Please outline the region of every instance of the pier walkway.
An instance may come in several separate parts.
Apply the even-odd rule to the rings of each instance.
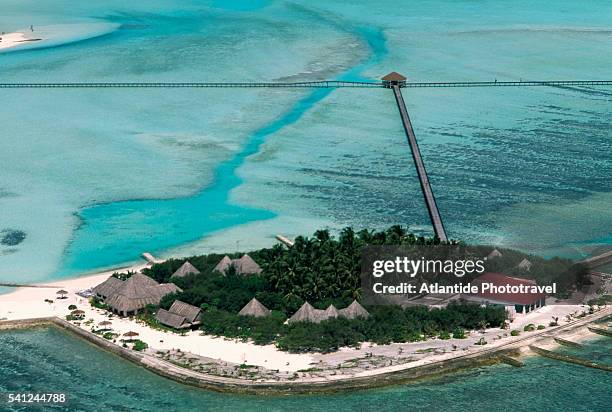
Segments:
[[[401,86],[396,84],[392,86],[396,101],[404,128],[411,150],[413,158],[428,211],[434,230],[435,235],[442,241],[447,241],[448,239],[430,183],[414,132],[405,104],[400,88]]]
[[[536,86],[555,87],[603,87],[612,86],[612,80],[574,80],[498,81],[448,82],[407,82],[405,77],[393,71],[378,81],[357,81],[329,80],[298,82],[68,82],[46,83],[0,83],[0,89],[68,89],[79,88],[83,89],[126,88],[300,88],[389,88],[393,90],[407,138],[409,143],[428,211],[433,227],[435,235],[442,241],[449,241],[441,217],[409,117],[400,88],[450,88],[489,87],[532,87]],[[612,256],[599,256],[597,260],[583,262],[593,268],[612,261]],[[144,254],[145,259],[152,263],[156,263],[156,259],[148,254]],[[285,239],[278,239],[286,244]]]
[[[385,82],[375,81],[348,81],[324,80],[322,81],[300,82],[78,82],[34,83],[0,83],[0,88],[381,88],[388,87]],[[568,86],[582,87],[612,86],[612,80],[545,80],[543,81],[485,81],[463,82],[404,82],[401,87],[410,88],[458,88],[475,87],[527,87],[542,86],[555,87]]]

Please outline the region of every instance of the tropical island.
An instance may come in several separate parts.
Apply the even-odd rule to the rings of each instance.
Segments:
[[[588,272],[564,258],[545,259],[513,250],[476,245],[471,251],[488,257],[491,271],[510,267],[507,274],[487,273],[482,278],[534,285],[553,280],[570,287],[562,288],[556,296],[504,296],[499,302],[490,296],[417,295],[407,304],[364,304],[360,275],[363,247],[375,245],[400,245],[433,247],[441,243],[438,239],[415,236],[398,225],[382,231],[344,229],[335,237],[326,230],[319,230],[311,237],[303,237],[246,253],[208,254],[160,261],[146,253],[151,263],[77,280],[51,298],[49,289],[19,290],[0,299],[11,303],[8,319],[27,319],[25,325],[49,321],[70,330],[95,343],[166,376],[185,382],[218,389],[257,382],[281,384],[333,382],[352,385],[363,376],[394,374],[415,377],[499,360],[519,363],[520,352],[536,340],[541,350],[559,333],[577,340],[589,333],[588,322],[609,316],[609,284],[597,285],[597,294],[585,296],[589,302],[577,303],[566,300],[575,291],[593,289]]]
[[[336,240],[327,230],[319,230],[311,237],[297,237],[291,247],[280,245],[251,252],[226,255],[212,254],[179,259],[171,259],[144,269],[142,273],[162,284],[171,283],[181,289],[162,297],[159,306],[162,310],[168,310],[176,300],[202,309],[200,329],[206,334],[251,341],[259,345],[274,344],[280,349],[291,352],[331,352],[343,347],[355,347],[364,342],[383,344],[422,341],[436,336],[443,339],[464,337],[465,330],[479,329],[485,326],[502,327],[506,319],[505,308],[464,303],[453,303],[444,308],[429,309],[422,305],[403,308],[397,305],[375,306],[364,309],[358,302],[361,296],[360,272],[361,250],[367,244],[434,244],[434,239],[413,236],[397,225],[386,231],[374,232],[366,230],[355,233],[350,227],[342,230]],[[157,309],[153,304],[136,317],[154,327],[162,326],[155,315]],[[352,307],[359,315],[343,315],[343,311]],[[255,306],[258,311],[242,313],[247,305]],[[131,274],[116,274],[115,276],[126,278]],[[247,265],[241,264],[248,259]]]

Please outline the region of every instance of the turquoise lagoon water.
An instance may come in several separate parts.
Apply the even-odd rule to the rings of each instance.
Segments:
[[[0,228],[26,231],[26,241],[16,246],[0,246],[0,280],[40,281],[136,260],[143,251],[166,254],[267,246],[277,232],[292,236],[322,227],[382,227],[398,222],[428,232],[427,217],[392,96],[385,90],[210,90],[3,90],[0,114]],[[372,1],[339,2],[221,1],[76,2],[53,0],[42,2],[8,0],[1,4],[0,31],[29,27],[79,27],[72,38],[62,30],[62,46],[0,54],[2,81],[157,81],[375,79],[393,69],[407,74],[412,81],[610,78],[612,63],[612,5],[604,1],[570,2],[428,1],[387,12],[390,2]],[[581,255],[598,246],[610,244],[612,152],[610,133],[612,91],[584,88],[533,88],[525,89],[406,89],[405,95],[446,225],[452,237],[516,247],[544,254]],[[102,36],[87,27],[114,27]]]
[[[268,397],[243,396],[215,393],[174,383],[135,366],[54,328],[35,329],[0,333],[0,394],[5,398],[7,392],[59,392],[68,394],[69,403],[58,410],[85,411],[98,410],[127,411],[197,411],[281,411],[285,410],[304,411],[400,411],[413,410],[436,411],[520,411],[543,410],[566,411],[608,411],[612,401],[609,374],[603,371],[553,361],[538,357],[528,358],[525,367],[519,368],[504,365],[468,370],[464,372],[411,384],[340,394],[312,396]],[[585,351],[611,352],[612,340],[592,340]],[[1,410],[26,410],[17,408],[8,409],[4,403]]]

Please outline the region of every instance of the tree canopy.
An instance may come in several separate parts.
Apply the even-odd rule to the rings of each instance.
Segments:
[[[175,299],[203,308],[202,330],[210,334],[241,339],[250,339],[259,344],[275,343],[281,349],[294,352],[317,351],[327,352],[343,346],[353,346],[365,341],[380,343],[415,341],[433,336],[444,338],[463,335],[463,330],[478,329],[483,325],[500,326],[504,324],[506,313],[503,307],[492,306],[484,307],[463,302],[453,303],[444,308],[429,308],[425,306],[402,307],[395,305],[381,305],[366,307],[372,316],[366,319],[352,319],[336,318],[317,323],[297,323],[286,325],[285,321],[305,302],[311,303],[315,308],[324,309],[332,304],[338,308],[345,308],[354,300],[360,300],[362,293],[360,280],[362,251],[366,245],[438,245],[439,239],[416,236],[397,225],[383,231],[343,229],[336,238],[326,230],[316,231],[312,237],[297,237],[290,248],[280,244],[248,253],[262,268],[261,274],[239,275],[232,267],[225,273],[214,272],[214,268],[225,255],[217,254],[194,256],[183,259],[170,259],[142,271],[160,283],[173,282],[183,291],[165,296],[159,305],[167,310]],[[524,276],[549,281],[550,269],[567,270],[572,262],[560,259],[547,260],[533,256],[528,256],[533,265],[532,270]],[[259,318],[238,315],[239,311],[254,297],[273,312],[271,316]],[[492,266],[514,267],[526,254],[501,248],[502,254]],[[187,260],[201,273],[171,278],[172,274]],[[478,246],[474,249],[484,257],[491,251],[492,247]],[[231,258],[239,258],[243,253],[227,254]]]

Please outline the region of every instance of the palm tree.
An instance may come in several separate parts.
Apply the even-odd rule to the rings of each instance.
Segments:
[[[387,231],[387,242],[393,244],[401,244],[406,232],[402,227],[401,225],[392,225]]]
[[[362,229],[357,233],[358,237],[363,243],[367,244],[371,244],[373,240],[373,232],[367,229]]]
[[[346,248],[352,248],[355,242],[355,233],[351,227],[346,227],[340,232],[340,236],[339,239],[341,247]]]
[[[314,233],[314,237],[319,241],[322,242],[326,242],[330,240],[331,238],[331,236],[328,230],[326,229],[322,229],[324,230],[318,230]]]

